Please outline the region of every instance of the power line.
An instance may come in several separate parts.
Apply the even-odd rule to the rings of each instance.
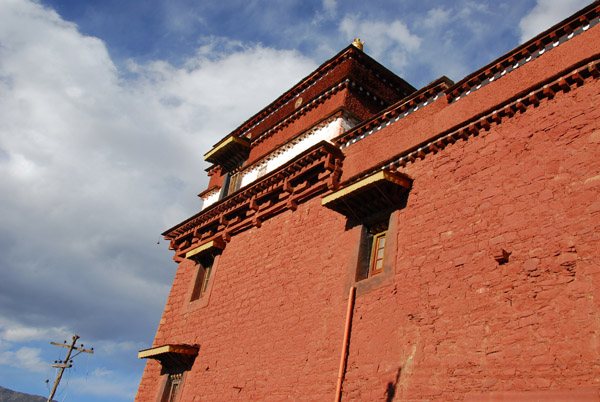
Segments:
[[[84,352],[86,353],[93,354],[94,353],[93,348],[89,349],[84,349],[82,343],[80,347],[76,347],[75,344],[79,337],[77,334],[75,334],[70,345],[66,345],[66,341],[62,344],[54,342],[51,342],[52,345],[68,348],[67,356],[62,360],[55,361],[52,367],[59,368],[59,372],[55,380],[53,388],[47,402],[52,402],[54,395],[63,375],[65,369],[72,367],[73,358],[80,354]],[[72,356],[71,355],[74,350],[79,352]]]

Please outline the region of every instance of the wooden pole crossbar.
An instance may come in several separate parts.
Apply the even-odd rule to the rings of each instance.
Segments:
[[[60,364],[53,364],[52,367],[61,368],[56,378],[54,383],[53,388],[47,402],[52,402],[54,396],[58,386],[60,382],[65,369],[72,367],[72,364],[69,364],[73,350],[80,351],[75,356],[83,352],[93,354],[93,348],[89,350],[83,348],[83,345],[79,348],[75,346],[76,341],[80,338],[77,334],[75,334],[70,345],[67,345],[66,342],[62,344],[54,342],[51,342],[52,345],[68,348],[69,349],[65,358]]]

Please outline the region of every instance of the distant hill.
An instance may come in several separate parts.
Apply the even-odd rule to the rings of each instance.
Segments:
[[[9,389],[0,386],[0,402],[46,402],[48,398],[47,397],[37,396],[19,392],[13,391]]]

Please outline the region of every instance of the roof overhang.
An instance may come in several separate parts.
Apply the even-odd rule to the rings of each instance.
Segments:
[[[185,370],[189,370],[191,367],[198,353],[198,348],[194,346],[177,344],[169,344],[153,348],[142,350],[138,352],[138,358],[149,358],[157,360],[161,363],[165,372]]]
[[[229,136],[219,143],[210,151],[204,155],[204,159],[209,162],[220,165],[225,170],[229,171],[240,165],[247,157],[249,152],[250,144],[248,140],[235,136]]]
[[[198,257],[206,253],[213,251],[222,250],[224,247],[224,243],[221,241],[216,239],[205,243],[201,245],[186,252],[185,258],[195,257],[194,256]]]
[[[348,217],[355,218],[361,220],[385,210],[393,210],[398,208],[402,205],[403,197],[410,188],[412,184],[412,180],[404,174],[385,170],[381,170],[342,188],[337,191],[322,198],[322,205]]]

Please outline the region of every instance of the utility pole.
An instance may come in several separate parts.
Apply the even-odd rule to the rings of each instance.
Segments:
[[[52,402],[54,396],[58,386],[60,382],[65,369],[72,367],[71,353],[75,350],[80,352],[76,354],[72,357],[74,357],[78,355],[83,352],[93,354],[93,348],[89,349],[83,349],[84,344],[81,344],[81,349],[75,346],[76,341],[80,338],[77,334],[75,334],[70,345],[67,345],[66,342],[62,344],[54,342],[51,342],[51,344],[56,346],[65,347],[69,349],[66,356],[64,360],[56,362],[51,366],[57,368],[61,368],[55,380],[53,388],[47,402]]]

